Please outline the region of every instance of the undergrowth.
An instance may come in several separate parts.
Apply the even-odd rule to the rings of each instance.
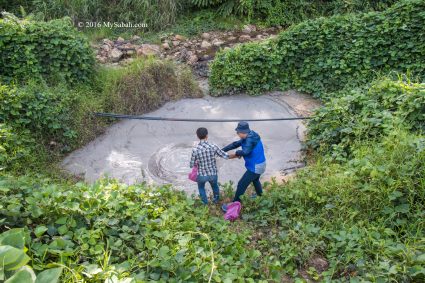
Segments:
[[[403,73],[407,72],[423,81],[425,74],[425,65],[423,60],[425,47],[424,36],[425,2],[421,0],[407,0],[401,1],[385,11],[354,15],[337,16],[306,21],[282,32],[277,39],[259,43],[243,44],[229,50],[224,50],[217,54],[211,66],[210,85],[217,96],[233,91],[247,91],[254,94],[275,89],[295,89],[313,94],[320,97],[349,87],[361,86],[369,82],[379,74],[394,71]]]

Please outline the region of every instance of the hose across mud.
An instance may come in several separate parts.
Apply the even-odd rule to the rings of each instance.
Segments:
[[[111,113],[95,112],[94,114],[95,116],[122,119],[148,120],[153,121],[164,121],[187,122],[199,122],[216,123],[237,122],[242,121],[253,122],[282,121],[289,120],[287,121],[296,120],[301,120],[310,119],[313,117],[289,117],[277,118],[255,119],[251,118],[245,119],[244,118],[238,119],[212,119],[190,118],[192,119],[186,118],[178,118],[156,117],[138,115],[134,115],[118,114]]]

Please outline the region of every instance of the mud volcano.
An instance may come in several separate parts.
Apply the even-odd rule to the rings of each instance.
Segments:
[[[63,162],[63,166],[73,174],[81,176],[88,182],[93,182],[100,177],[105,176],[116,178],[125,183],[146,182],[152,184],[170,184],[189,193],[197,192],[196,184],[187,179],[187,175],[190,170],[188,166],[192,147],[197,142],[195,132],[198,127],[207,127],[209,131],[209,140],[223,146],[237,139],[235,132],[236,123],[169,122],[165,121],[123,120],[110,127],[106,133],[86,146],[70,154]],[[276,96],[267,95],[256,97],[242,95],[227,97],[207,97],[196,99],[185,99],[175,102],[168,103],[157,111],[151,112],[147,116],[156,116],[186,118],[200,118],[225,119],[297,117],[288,105]],[[284,173],[286,169],[300,166],[300,154],[301,144],[299,140],[300,127],[303,127],[300,120],[292,121],[250,122],[251,128],[261,135],[265,148],[267,161],[267,170],[262,179],[268,179],[272,176],[278,176]],[[244,170],[243,160],[223,160],[218,157],[219,177],[220,183],[231,181],[237,182]]]

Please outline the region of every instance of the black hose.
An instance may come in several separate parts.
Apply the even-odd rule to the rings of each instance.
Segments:
[[[135,119],[139,120],[162,121],[171,121],[194,122],[234,122],[245,121],[250,122],[273,121],[296,120],[312,119],[310,117],[290,117],[276,118],[254,119],[200,119],[178,118],[156,117],[145,116],[139,115],[130,115],[120,114],[108,113],[96,112],[95,115],[100,117],[104,117],[120,119]]]

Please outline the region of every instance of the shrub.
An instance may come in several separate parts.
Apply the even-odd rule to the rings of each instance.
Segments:
[[[71,110],[75,98],[68,95],[66,88],[62,87],[51,89],[46,86],[30,82],[27,86],[18,88],[11,86],[0,85],[0,122],[5,122],[16,130],[21,131],[26,130],[39,137],[43,137],[45,141],[55,140],[59,142],[66,142],[66,140],[75,138],[76,133],[71,128],[72,115]]]
[[[386,135],[395,128],[401,127],[407,129],[420,132],[425,132],[425,83],[414,83],[402,81],[396,81],[388,79],[382,79],[373,83],[370,87],[343,91],[338,93],[338,97],[334,98],[329,101],[313,115],[314,117],[309,123],[309,139],[308,144],[315,149],[319,149],[325,152],[332,152],[333,155],[346,154],[351,145],[357,141],[361,140],[379,138]]]
[[[423,264],[425,249],[423,243],[424,237],[423,216],[425,212],[425,181],[423,173],[425,169],[425,136],[396,130],[390,133],[379,142],[365,140],[351,144],[352,158],[346,162],[334,162],[327,158],[318,156],[315,163],[297,172],[297,177],[284,186],[274,183],[261,199],[251,200],[247,197],[244,201],[244,221],[255,223],[252,228],[260,240],[257,247],[262,253],[266,253],[280,263],[279,270],[297,276],[297,270],[302,269],[313,278],[321,282],[335,281],[352,282],[422,282],[425,278],[425,271]],[[329,268],[319,276],[310,259],[318,257],[329,263]]]
[[[95,62],[93,53],[87,41],[72,25],[70,21],[66,19],[47,22],[24,20],[19,20],[12,16],[8,16],[0,21],[0,52],[2,55],[0,61],[0,80],[7,82],[14,80],[21,82],[31,78],[42,77],[50,82],[65,81],[71,83],[84,82],[89,80],[93,71],[93,67]]]
[[[227,223],[220,217],[210,217],[207,208],[196,204],[181,192],[174,191],[167,187],[157,188],[148,187],[143,184],[128,186],[105,180],[90,186],[82,183],[73,185],[28,177],[0,176],[0,218],[4,227],[26,227],[25,231],[31,236],[28,254],[31,258],[33,268],[39,270],[58,264],[66,266],[61,282],[81,281],[88,282],[105,282],[113,279],[123,281],[128,277],[141,282],[149,281],[166,282],[207,282],[211,276],[216,281],[220,279],[229,282],[238,278],[254,278],[260,276],[261,272],[255,262],[261,256],[257,251],[246,247],[246,233],[231,234],[226,232]]]
[[[111,112],[130,114],[142,114],[158,108],[168,101],[186,97],[199,97],[201,93],[189,69],[183,66],[179,66],[170,61],[164,61],[152,59],[146,60],[138,60],[125,69],[110,71],[104,73],[105,78],[102,78],[102,73],[100,79],[107,81],[104,89],[107,94],[108,99],[106,103],[106,109]]]
[[[29,168],[29,164],[35,163],[36,159],[32,153],[36,151],[37,148],[35,140],[29,135],[29,131],[22,131],[18,133],[11,127],[4,123],[0,123],[0,172],[4,170],[22,169],[22,167]]]
[[[425,78],[425,65],[423,60],[425,48],[425,26],[421,23],[425,22],[425,2],[421,0],[407,0],[395,5],[384,12],[377,12],[360,15],[337,16],[329,18],[322,18],[301,23],[280,34],[277,40],[258,44],[252,43],[238,46],[231,50],[219,52],[211,66],[210,84],[217,95],[230,90],[247,91],[254,93],[279,87],[284,89],[293,88],[318,95],[339,90],[349,85],[356,85],[365,83],[371,80],[376,72],[388,72],[393,70],[401,72],[409,71],[414,75]]]

